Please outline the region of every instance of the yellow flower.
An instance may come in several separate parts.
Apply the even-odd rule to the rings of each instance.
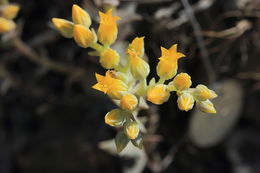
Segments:
[[[211,101],[207,100],[205,101],[198,102],[198,107],[201,111],[206,113],[215,114],[216,113],[216,109],[214,107],[213,103]]]
[[[75,24],[79,24],[85,26],[86,28],[90,28],[89,27],[91,24],[91,19],[88,13],[77,5],[74,4],[72,8],[72,20]]]
[[[16,25],[12,20],[9,20],[2,17],[0,17],[0,34],[11,31],[11,30],[15,29]]]
[[[209,89],[204,85],[201,85],[201,84],[197,86],[194,92],[194,95],[198,100],[203,101],[207,100],[208,99],[212,99],[217,97],[217,95],[214,91]]]
[[[159,84],[154,86],[149,89],[148,88],[147,95],[147,100],[155,104],[161,104],[165,102],[169,99],[170,93],[168,90],[166,85],[162,84]]]
[[[112,9],[110,9],[105,13],[99,12],[100,20],[100,24],[98,30],[98,38],[100,42],[104,45],[109,45],[113,44],[116,39],[118,30],[116,21],[120,19],[120,17],[112,15]]]
[[[118,53],[114,50],[110,48],[105,49],[102,53],[101,51],[100,60],[100,64],[101,64],[103,68],[107,69],[111,69],[116,67],[117,66],[118,66],[120,59],[120,57]]]
[[[124,125],[124,129],[125,133],[129,139],[136,139],[139,133],[139,126],[137,122],[133,121],[132,122],[128,122]]]
[[[176,89],[176,90],[180,91],[190,88],[191,84],[192,84],[191,77],[186,73],[181,73],[177,75],[173,80],[172,84]]]
[[[107,113],[105,117],[105,123],[111,126],[122,126],[125,121],[125,116],[122,110],[120,109],[113,109],[113,110]]]
[[[125,83],[122,81],[118,79],[116,79],[111,76],[109,71],[107,71],[105,76],[100,75],[96,73],[96,78],[98,82],[98,83],[93,86],[94,89],[104,92],[104,93],[109,95],[112,99],[121,99],[123,93],[127,91],[127,87]]]
[[[2,6],[0,10],[0,12],[1,16],[7,19],[14,19],[17,15],[20,8],[19,5],[13,4],[8,4],[3,6]]]
[[[140,58],[136,52],[137,51],[131,50],[133,49],[128,49],[127,53],[128,53],[129,56],[130,66],[131,73],[135,79],[140,80],[145,79],[148,75],[150,71],[150,67],[149,66],[142,58]]]
[[[79,24],[75,24],[74,27],[74,39],[79,46],[85,48],[89,47],[92,44],[97,41],[96,38],[96,36],[94,30],[91,31],[89,28],[84,27],[84,26]]]
[[[192,109],[194,104],[194,99],[192,95],[188,93],[184,93],[180,95],[177,100],[178,106],[180,110],[183,110],[187,112],[187,111]]]
[[[66,38],[72,38],[73,36],[73,30],[74,24],[71,22],[70,21],[58,18],[52,18],[52,21],[57,30],[61,33],[61,35],[65,37]]]
[[[138,103],[138,100],[135,95],[129,93],[127,94],[126,94],[121,98],[120,103],[120,107],[125,110],[129,111],[133,111],[136,107]]]
[[[178,66],[178,59],[179,59],[186,56],[185,55],[179,52],[177,52],[177,44],[175,44],[170,48],[168,49],[161,47],[161,50],[162,54],[160,58],[159,59],[160,61],[157,66],[157,74],[162,78],[166,80],[173,78],[176,75]]]
[[[134,50],[137,54],[137,56],[142,57],[143,57],[144,53],[144,37],[136,37],[129,45],[128,49],[130,49]]]

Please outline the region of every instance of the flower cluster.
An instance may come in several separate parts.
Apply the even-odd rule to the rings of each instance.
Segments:
[[[154,77],[147,83],[147,77],[150,71],[149,65],[144,59],[144,37],[138,37],[134,38],[125,51],[125,56],[120,56],[118,52],[111,47],[117,37],[117,22],[120,18],[113,15],[112,8],[104,13],[99,11],[100,21],[97,34],[93,28],[90,29],[91,23],[91,19],[88,13],[75,4],[72,8],[72,22],[58,18],[52,18],[53,23],[56,28],[64,37],[73,38],[79,46],[85,48],[89,47],[95,50],[90,54],[98,56],[101,66],[108,71],[103,75],[96,74],[97,84],[94,85],[93,88],[106,94],[118,104],[118,108],[112,110],[105,115],[105,123],[114,127],[118,127],[122,129],[116,136],[116,145],[119,152],[122,151],[129,141],[138,148],[142,148],[142,139],[137,118],[133,113],[140,107],[140,99],[147,100],[158,105],[168,101],[171,92],[176,92],[178,98],[177,103],[180,110],[187,111],[192,109],[195,103],[201,111],[208,113],[217,113],[210,99],[217,97],[216,93],[203,85],[199,85],[194,88],[190,88],[192,84],[191,77],[186,73],[177,74],[178,64],[179,59],[185,57],[185,55],[177,51],[177,44],[175,44],[168,49],[161,46],[161,55],[158,59],[157,72],[159,79],[157,82]]]
[[[19,5],[10,3],[7,2],[9,1],[4,0],[0,0],[0,34],[2,34],[10,31],[16,28],[16,24],[13,20],[17,15],[20,8]]]

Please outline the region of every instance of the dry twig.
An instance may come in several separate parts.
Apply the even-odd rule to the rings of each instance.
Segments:
[[[208,76],[209,82],[211,83],[215,81],[216,77],[215,73],[213,70],[212,64],[211,63],[209,59],[208,52],[205,46],[201,32],[201,28],[200,25],[196,19],[192,8],[188,1],[189,0],[181,0],[182,3],[184,7],[186,14],[188,17],[192,25],[195,35],[198,46],[200,50],[201,56],[200,56],[201,58],[206,71],[206,73]]]

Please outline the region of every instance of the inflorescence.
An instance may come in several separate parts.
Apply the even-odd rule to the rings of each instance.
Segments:
[[[142,148],[142,138],[137,117],[132,113],[139,108],[141,99],[146,100],[158,105],[168,101],[171,92],[176,92],[178,98],[177,103],[180,110],[184,111],[188,111],[192,109],[195,103],[200,110],[206,113],[216,113],[214,106],[210,99],[217,97],[216,93],[205,86],[200,84],[194,88],[190,88],[192,84],[191,77],[186,73],[181,73],[177,74],[178,64],[178,60],[186,56],[177,51],[177,44],[172,45],[169,49],[161,47],[161,55],[158,59],[159,61],[156,68],[159,79],[157,82],[154,77],[147,83],[147,77],[150,71],[150,65],[143,59],[144,55],[144,37],[138,37],[134,38],[125,51],[125,56],[122,56],[110,46],[116,41],[118,31],[117,26],[117,22],[121,18],[113,15],[112,8],[105,12],[99,12],[100,20],[97,35],[93,28],[90,28],[92,22],[88,13],[77,5],[73,5],[72,10],[72,22],[64,19],[57,18],[53,18],[52,21],[57,30],[66,38],[73,38],[78,45],[83,48],[91,48],[95,50],[89,54],[99,56],[99,61],[102,67],[107,70],[104,75],[96,74],[97,84],[94,85],[93,88],[106,94],[117,103],[118,108],[112,110],[105,115],[105,123],[113,127],[117,127],[121,129],[118,133],[115,140],[118,152],[123,150],[130,140],[137,148]]]

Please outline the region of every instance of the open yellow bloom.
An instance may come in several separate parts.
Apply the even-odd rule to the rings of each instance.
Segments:
[[[0,8],[0,12],[1,16],[7,19],[14,19],[17,15],[20,8],[19,5],[13,4],[8,4],[6,5],[5,5]]]
[[[192,95],[188,93],[184,93],[180,95],[177,100],[178,106],[180,110],[183,110],[187,112],[187,111],[192,109],[194,104],[194,99]]]
[[[130,66],[131,73],[135,79],[140,80],[145,79],[148,75],[150,71],[150,68],[146,61],[145,62],[142,58],[141,59],[138,55],[135,50],[130,49],[129,48],[127,52],[129,56]]]
[[[89,28],[84,27],[84,26],[79,24],[75,24],[74,27],[73,32],[74,30],[74,39],[79,46],[85,48],[89,47],[92,44],[97,41],[96,38],[96,36],[94,30],[91,31]]]
[[[72,38],[73,36],[73,30],[74,24],[71,22],[67,20],[58,18],[52,18],[52,21],[55,27],[60,33],[60,34],[66,38]]]
[[[137,54],[137,56],[142,57],[143,57],[144,53],[144,37],[136,37],[129,45],[128,49],[130,49],[134,50]]]
[[[136,139],[139,133],[139,126],[137,122],[133,121],[131,122],[129,122],[124,125],[124,129],[125,133],[129,139]]]
[[[217,95],[214,91],[209,89],[204,85],[201,85],[201,84],[197,86],[194,92],[194,96],[199,100],[204,101],[208,99],[212,99],[217,97]]]
[[[185,55],[179,52],[177,52],[177,44],[175,44],[170,48],[168,49],[161,47],[161,51],[162,53],[161,57],[159,57],[160,62],[158,63],[157,68],[157,74],[162,78],[166,80],[173,78],[176,75],[178,66],[178,59],[179,59],[186,56]]]
[[[127,88],[126,84],[122,81],[118,79],[116,79],[111,76],[109,71],[107,71],[105,76],[100,75],[96,73],[96,78],[98,82],[98,83],[93,86],[94,89],[104,92],[104,93],[109,95],[112,99],[121,99],[122,96],[124,92],[126,92],[128,88]]]
[[[177,90],[179,91],[184,90],[190,88],[191,84],[192,84],[191,77],[186,73],[181,73],[179,74],[173,79],[172,86],[173,84],[176,89]]]
[[[118,33],[117,25],[116,21],[120,19],[120,17],[112,15],[112,9],[110,9],[105,13],[99,12],[100,20],[100,24],[98,30],[98,40],[104,45],[109,45],[113,44],[117,37],[117,31]]]
[[[147,94],[147,100],[155,104],[161,104],[165,102],[169,99],[170,93],[168,90],[166,85],[162,84],[159,84],[152,87],[153,88],[148,89]]]
[[[125,121],[125,116],[122,110],[120,109],[113,109],[113,110],[107,113],[105,117],[105,123],[111,126],[122,126]]]
[[[120,103],[120,107],[125,110],[129,111],[133,111],[136,107],[138,103],[138,100],[135,95],[129,93],[127,94],[126,94],[121,98]]]
[[[201,111],[206,113],[215,114],[216,113],[216,109],[214,107],[213,103],[211,101],[207,100],[205,101],[198,102],[198,107]]]
[[[111,69],[116,67],[117,66],[118,66],[120,59],[120,57],[118,53],[114,50],[110,48],[105,49],[102,53],[101,51],[100,60],[100,64],[101,64],[103,68],[107,69]]]
[[[11,30],[15,29],[16,25],[12,20],[9,20],[2,17],[0,17],[0,34],[11,31]]]
[[[72,8],[72,20],[75,24],[79,24],[85,26],[86,28],[90,28],[89,27],[91,24],[91,19],[88,13],[77,5],[74,4]]]

